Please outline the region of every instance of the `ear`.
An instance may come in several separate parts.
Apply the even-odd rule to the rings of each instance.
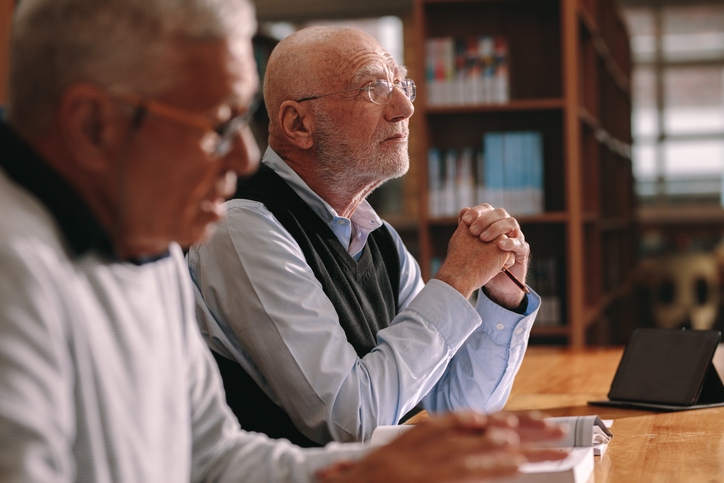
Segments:
[[[69,150],[78,164],[94,172],[105,170],[111,164],[115,152],[122,143],[128,128],[128,124],[119,122],[121,118],[118,106],[112,99],[108,93],[92,84],[80,83],[71,86],[64,92],[59,108],[60,124],[63,137]]]
[[[298,103],[294,101],[288,100],[282,103],[279,110],[279,124],[284,137],[290,142],[301,149],[309,149],[314,145],[313,134],[313,129],[314,125],[312,117],[307,115],[306,110]]]

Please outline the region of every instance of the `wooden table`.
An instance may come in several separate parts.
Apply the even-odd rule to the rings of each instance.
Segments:
[[[603,457],[596,457],[594,482],[632,483],[649,482],[663,483],[700,482],[724,482],[724,407],[709,409],[669,413],[601,407],[587,405],[588,400],[605,399],[622,354],[623,348],[580,350],[532,347],[528,351],[515,381],[506,409],[511,411],[538,409],[552,416],[598,414],[603,419],[615,419],[612,429],[614,437]],[[724,345],[720,345],[715,357],[715,364],[719,373],[724,376]]]

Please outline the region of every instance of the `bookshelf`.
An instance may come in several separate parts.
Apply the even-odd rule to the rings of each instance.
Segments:
[[[9,50],[11,26],[14,7],[14,2],[9,0],[2,0],[0,3],[0,108],[7,102],[6,95],[8,70],[9,62]]]
[[[407,60],[413,76],[419,81],[415,115],[412,120],[411,156],[419,189],[418,206],[419,261],[425,278],[431,278],[435,261],[444,258],[447,243],[457,224],[454,216],[431,216],[427,157],[430,148],[461,149],[467,147],[483,150],[483,137],[486,132],[538,131],[542,135],[544,203],[540,214],[516,216],[531,246],[533,263],[545,260],[558,306],[557,321],[533,329],[531,341],[579,346],[620,342],[618,334],[625,332],[634,310],[631,280],[636,263],[637,239],[631,158],[630,58],[627,33],[613,0],[415,0],[412,21],[416,58]],[[428,103],[429,90],[435,80],[428,80],[429,40],[450,37],[461,39],[483,36],[503,37],[507,44],[508,100],[492,104]]]

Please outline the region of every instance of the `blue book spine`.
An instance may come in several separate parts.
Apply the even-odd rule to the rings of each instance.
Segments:
[[[503,170],[504,170],[503,164],[504,160],[503,155],[503,144],[502,133],[498,132],[489,132],[484,135],[485,180],[486,184],[486,188],[485,192],[488,199],[486,202],[496,208],[502,206],[503,202],[504,178]]]
[[[511,214],[516,215],[520,213],[519,206],[518,192],[520,181],[520,171],[519,166],[520,162],[519,155],[520,150],[519,141],[519,133],[515,132],[505,132],[503,135],[503,154],[504,176],[504,187],[502,207]]]
[[[442,169],[442,164],[439,150],[435,148],[430,148],[428,152],[428,209],[430,217],[436,217],[441,216],[440,210],[440,206],[442,187],[442,179],[441,175]]]
[[[544,169],[543,146],[543,137],[541,132],[531,132],[529,144],[531,163],[531,189],[532,193],[531,200],[531,209],[532,213],[539,214],[545,212],[544,191]]]

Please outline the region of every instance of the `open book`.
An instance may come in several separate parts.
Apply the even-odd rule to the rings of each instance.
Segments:
[[[519,469],[519,474],[512,477],[500,479],[500,483],[587,483],[594,469],[594,460],[591,447],[573,447],[565,459],[558,461],[545,461],[533,463],[524,463]]]
[[[546,443],[545,446],[554,447],[594,447],[594,455],[602,455],[605,451],[608,443],[613,436],[609,429],[613,423],[613,420],[602,420],[595,415],[579,416],[546,418],[547,421],[555,426],[561,426],[568,425],[570,429],[564,437],[557,441]],[[379,426],[373,431],[370,441],[371,445],[385,445],[407,430],[412,429],[413,425],[396,425],[394,426]]]
[[[613,435],[609,428],[613,425],[613,420],[602,420],[596,415],[589,415],[587,416],[579,416],[546,418],[547,421],[555,426],[569,426],[570,430],[563,438],[557,441],[548,443],[544,446],[563,447],[594,447],[593,455],[600,456],[604,454],[608,444]]]
[[[568,425],[570,429],[564,437],[557,441],[548,443],[544,446],[572,448],[565,459],[558,461],[548,461],[533,463],[527,463],[521,466],[519,475],[501,481],[508,483],[583,483],[587,482],[594,469],[594,455],[602,455],[605,451],[608,443],[613,436],[609,429],[614,420],[602,420],[596,415],[589,416],[578,416],[549,418],[545,420],[556,426]],[[379,426],[374,430],[369,443],[375,445],[383,445],[388,443],[404,432],[413,428],[413,425],[399,425],[395,426]]]

